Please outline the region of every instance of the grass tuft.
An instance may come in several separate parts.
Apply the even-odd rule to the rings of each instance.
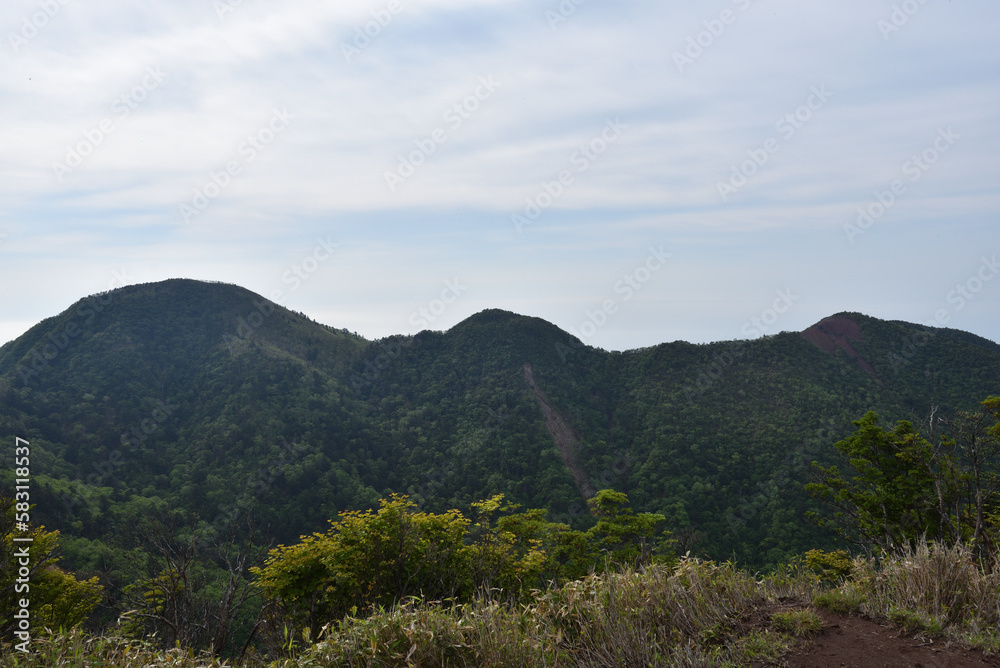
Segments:
[[[814,611],[804,609],[772,614],[771,621],[778,630],[799,638],[818,632],[823,627],[823,621]]]

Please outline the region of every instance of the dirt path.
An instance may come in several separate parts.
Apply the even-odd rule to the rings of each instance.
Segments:
[[[596,490],[577,459],[579,437],[551,405],[548,399],[536,384],[530,363],[525,362],[523,366],[524,374],[528,384],[540,406],[548,429],[552,435],[563,460],[570,472],[582,496],[588,500],[596,494]]]
[[[857,617],[842,616],[819,610],[826,624],[821,631],[785,657],[782,665],[795,668],[887,667],[894,668],[961,668],[987,666],[1000,667],[1000,657],[986,657],[980,652],[966,650],[940,639],[932,641],[923,637],[903,634],[901,630],[887,623],[879,623]]]

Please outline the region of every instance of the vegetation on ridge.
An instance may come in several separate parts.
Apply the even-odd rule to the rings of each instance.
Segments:
[[[990,640],[987,593],[951,601],[926,576],[903,586],[911,564],[927,564],[971,592],[984,592],[995,576],[1000,400],[971,401],[997,391],[1000,346],[967,334],[842,314],[808,331],[712,345],[670,344],[620,353],[590,348],[543,321],[495,310],[480,313],[450,330],[374,342],[312,322],[236,287],[169,280],[90,297],[0,349],[0,441],[18,436],[31,441],[33,517],[39,537],[58,535],[62,565],[38,574],[71,594],[52,607],[48,624],[74,626],[93,607],[87,626],[106,640],[58,633],[37,645],[64,651],[151,652],[180,644],[228,657],[254,654],[357,665],[400,665],[426,651],[425,666],[441,651],[459,665],[475,656],[543,657],[549,666],[612,663],[610,641],[627,653],[641,641],[658,650],[651,660],[637,649],[628,661],[737,661],[745,647],[776,647],[810,625],[808,614],[766,609],[769,594],[744,600],[751,622],[723,605],[723,617],[698,611],[709,595],[696,589],[689,611],[651,604],[671,591],[684,600],[686,567],[726,600],[726,584],[760,581],[740,568],[762,569],[775,584],[797,560],[796,597],[834,609],[871,611],[911,627]],[[610,618],[626,591],[640,620],[695,620],[675,637],[635,634],[632,645]],[[558,621],[545,601],[583,601],[596,636]],[[941,554],[952,554],[964,566],[950,576],[942,568]],[[477,633],[504,630],[503,643]],[[10,469],[0,466],[0,487],[9,481]],[[434,635],[415,640],[417,627]]]

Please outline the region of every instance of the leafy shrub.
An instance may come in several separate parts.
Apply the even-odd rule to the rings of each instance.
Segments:
[[[827,582],[835,583],[845,580],[850,574],[853,568],[853,561],[846,551],[840,550],[829,552],[816,549],[806,551],[805,558],[806,565],[819,575],[821,579]]]

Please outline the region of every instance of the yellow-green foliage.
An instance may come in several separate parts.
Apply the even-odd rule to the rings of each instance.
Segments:
[[[102,598],[103,590],[96,577],[82,581],[58,567],[55,555],[59,540],[59,531],[46,531],[43,527],[31,526],[27,532],[16,531],[14,499],[2,498],[0,502],[0,586],[0,636],[6,639],[12,637],[13,617],[19,599],[29,599],[33,635],[45,629],[71,628],[85,621]],[[21,550],[26,544],[28,548],[30,573],[27,579],[28,592],[18,592],[16,579],[19,575],[20,559],[14,560],[15,550]],[[31,542],[14,542],[15,535],[22,538],[32,538]]]
[[[96,576],[86,580],[79,580],[72,574],[54,565],[50,565],[35,577],[32,587],[35,592],[35,600],[37,607],[33,611],[37,626],[53,629],[70,628],[80,624],[88,618],[103,596],[103,589]]]
[[[292,546],[282,546],[271,551],[263,567],[251,569],[265,593],[282,604],[295,622],[308,625],[315,634],[323,624],[350,612],[365,613],[380,605],[388,606],[408,595],[421,594],[432,600],[470,594],[470,549],[462,542],[468,531],[469,520],[457,511],[435,514],[416,511],[414,502],[396,495],[381,503],[379,511],[344,511],[325,534],[315,534]]]
[[[853,561],[846,551],[840,550],[829,552],[816,549],[806,551],[805,558],[806,565],[820,576],[822,580],[835,583],[846,579],[850,574],[853,567]]]
[[[414,502],[399,494],[381,502],[379,510],[343,512],[325,534],[316,533],[297,544],[272,549],[263,567],[251,569],[267,596],[280,603],[293,627],[307,627],[314,635],[327,623],[349,614],[362,617],[381,607],[386,609],[408,596],[419,596],[429,601],[469,601],[477,592],[500,597],[507,601],[521,601],[531,588],[584,575],[603,567],[602,556],[608,556],[611,565],[638,565],[652,561],[655,533],[664,517],[647,513],[632,514],[625,494],[603,489],[592,504],[600,519],[586,534],[545,520],[543,510],[518,511],[518,506],[504,503],[503,494],[472,504],[474,520],[454,509],[440,514],[418,511]]]

